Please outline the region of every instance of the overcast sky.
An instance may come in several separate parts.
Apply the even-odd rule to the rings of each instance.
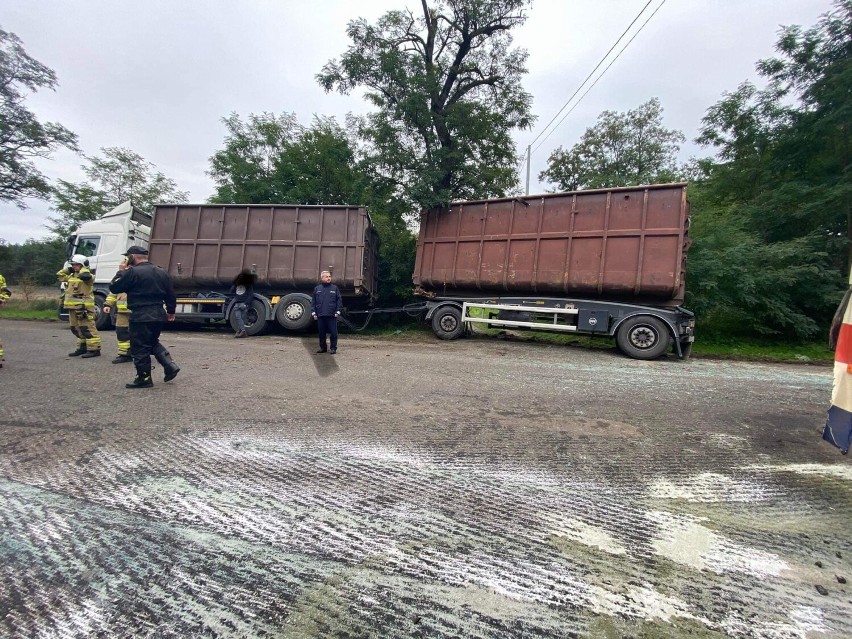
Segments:
[[[347,112],[363,113],[368,107],[359,95],[326,94],[313,78],[327,62],[347,49],[346,23],[358,16],[373,20],[389,9],[420,6],[419,0],[74,0],[4,0],[0,15],[0,28],[19,35],[28,53],[58,73],[58,90],[34,93],[26,103],[43,121],[58,121],[76,133],[84,154],[97,155],[101,147],[124,146],[138,153],[190,194],[191,201],[204,202],[214,190],[207,173],[209,157],[221,146],[226,132],[220,118],[230,113],[293,112],[304,125],[316,114],[337,116],[341,123]],[[780,25],[813,25],[831,6],[830,0],[663,0],[664,5],[587,96],[533,154],[531,193],[546,190],[536,179],[553,148],[572,146],[603,110],[627,111],[655,96],[663,102],[665,126],[682,130],[690,141],[682,149],[683,158],[710,153],[692,143],[707,108],[746,79],[756,80],[755,61],[773,55]],[[529,50],[529,73],[524,84],[534,98],[535,129],[515,134],[520,153],[542,131],[648,0],[535,0],[525,25],[514,32],[515,44]],[[0,204],[0,237],[12,243],[45,236],[49,204],[31,199],[25,212],[7,203]],[[38,164],[48,177],[81,181],[83,158],[67,151]],[[661,0],[655,0],[633,28],[637,29]]]

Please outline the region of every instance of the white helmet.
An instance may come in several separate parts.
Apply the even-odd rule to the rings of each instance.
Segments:
[[[71,257],[70,261],[73,265],[75,263],[84,266],[89,266],[89,261],[87,257],[83,255],[79,254],[75,254]]]

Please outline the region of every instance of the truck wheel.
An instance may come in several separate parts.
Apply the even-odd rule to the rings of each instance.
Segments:
[[[279,301],[276,307],[275,316],[277,321],[283,328],[293,331],[300,331],[305,329],[310,325],[313,320],[311,316],[311,298],[305,294],[293,293],[287,295]]]
[[[259,299],[253,299],[247,310],[245,321],[245,327],[246,333],[250,336],[254,336],[262,334],[266,328],[266,307]],[[233,330],[237,331],[235,315],[232,310],[229,317],[229,322]]]
[[[669,332],[667,326],[659,319],[649,316],[638,316],[627,319],[619,328],[617,334],[617,343],[622,352],[634,359],[647,360],[655,359],[664,353],[669,348]]]
[[[448,340],[458,339],[463,333],[465,325],[461,320],[461,310],[453,306],[447,306],[439,309],[433,314],[431,321],[431,326],[434,333],[439,339]]]
[[[98,331],[112,330],[114,327],[112,314],[107,314],[102,312],[105,300],[105,298],[99,295],[95,295],[94,299],[95,303],[94,313],[95,317],[95,325]]]

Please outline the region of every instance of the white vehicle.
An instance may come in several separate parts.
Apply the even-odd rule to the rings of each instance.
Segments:
[[[152,222],[152,215],[134,206],[130,200],[119,205],[98,219],[86,222],[74,231],[68,240],[67,257],[76,254],[85,255],[89,260],[89,267],[95,277],[94,289],[96,310],[96,324],[99,330],[112,326],[110,317],[100,312],[106,297],[109,293],[108,286],[118,269],[119,264],[124,258],[123,253],[132,245],[148,247]]]

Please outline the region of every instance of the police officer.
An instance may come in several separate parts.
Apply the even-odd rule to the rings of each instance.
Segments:
[[[126,388],[149,388],[153,386],[151,375],[151,354],[162,365],[165,373],[164,381],[168,382],[175,378],[180,369],[164,346],[159,341],[163,321],[175,321],[176,300],[169,275],[166,271],[148,262],[148,251],[140,246],[131,246],[125,254],[130,268],[117,272],[110,285],[110,291],[115,294],[127,293],[130,316],[129,328],[130,350],[137,374],[133,382],[126,384]]]
[[[2,307],[6,300],[8,300],[11,295],[11,291],[6,287],[6,283],[5,279],[1,273],[0,276],[0,307]],[[3,347],[2,338],[0,338],[0,368],[4,367],[3,366],[4,356],[4,351]]]
[[[115,329],[117,341],[118,351],[117,357],[112,360],[113,364],[125,363],[133,361],[130,352],[130,345],[129,322],[130,312],[127,305],[127,293],[121,293],[117,294],[111,293],[107,296],[102,311],[107,314],[114,313],[115,321]],[[127,260],[126,259],[119,264],[119,270],[122,271],[128,268]]]
[[[77,348],[69,356],[79,356],[83,358],[100,357],[101,340],[95,325],[94,309],[95,305],[93,290],[94,278],[88,267],[88,259],[83,255],[75,253],[57,274],[59,280],[67,283],[63,300],[63,308],[69,312],[69,325],[70,329],[77,339]]]
[[[321,283],[315,287],[312,297],[311,306],[312,316],[317,322],[319,337],[319,349],[316,353],[323,353],[327,352],[326,343],[326,335],[330,333],[330,352],[333,356],[337,351],[338,334],[337,321],[342,309],[342,299],[341,294],[337,286],[331,283],[332,276],[330,271],[326,270],[321,272]]]

